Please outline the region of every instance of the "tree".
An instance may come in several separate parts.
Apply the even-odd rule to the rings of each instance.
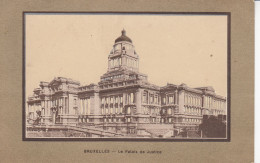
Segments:
[[[209,118],[205,117],[203,117],[203,122],[199,127],[199,131],[202,131],[203,135],[203,137],[214,138],[225,138],[226,136],[226,123],[219,119],[215,116],[210,116]]]
[[[35,121],[34,120],[33,125],[38,125],[41,119],[41,111],[37,110],[36,113],[37,113],[37,117]]]

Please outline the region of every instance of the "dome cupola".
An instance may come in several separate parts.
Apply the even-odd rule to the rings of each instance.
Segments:
[[[132,43],[132,40],[128,37],[126,36],[126,32],[123,28],[122,33],[122,35],[115,40],[115,43],[119,42],[124,41]]]

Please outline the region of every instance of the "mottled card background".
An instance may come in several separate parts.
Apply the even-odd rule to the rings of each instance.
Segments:
[[[183,1],[118,1],[114,0],[108,2],[103,0],[91,1],[68,1],[64,0],[56,1],[29,1],[6,1],[0,1],[0,36],[0,52],[1,57],[0,62],[0,77],[1,81],[0,94],[0,101],[1,105],[0,113],[1,117],[0,130],[0,157],[2,162],[112,162],[186,162],[253,162],[254,124],[253,107],[254,89],[254,1],[228,1],[224,0],[216,1],[205,0]],[[80,11],[84,12],[99,11],[109,11],[114,12],[118,11],[131,12],[225,12],[231,12],[231,142],[121,142],[75,142],[71,141],[67,142],[38,142],[22,141],[22,24],[23,11]],[[137,150],[160,150],[163,154],[84,154],[84,149]]]

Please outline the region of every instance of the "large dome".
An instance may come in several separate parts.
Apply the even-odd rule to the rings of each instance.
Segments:
[[[126,41],[132,43],[132,40],[128,37],[126,36],[126,32],[123,28],[122,33],[122,35],[115,40],[115,43],[123,41]]]

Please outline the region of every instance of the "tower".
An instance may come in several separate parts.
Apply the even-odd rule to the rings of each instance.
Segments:
[[[115,45],[114,43],[113,48],[110,53],[108,57],[108,71],[110,71],[117,70],[121,68],[126,69],[137,72],[139,71],[139,57],[135,50],[135,48],[133,44],[132,45],[132,41],[127,35],[126,37],[126,32],[123,28],[122,33],[122,35],[115,40]]]
[[[135,50],[135,48],[133,44],[131,39],[127,36],[126,35],[126,31],[123,29],[121,32],[121,36],[120,36],[116,39],[112,49],[110,52],[108,56],[108,67],[107,72],[103,75],[101,77],[101,83],[106,82],[120,80],[136,79],[140,79],[146,81],[147,79],[147,75],[140,73],[139,72],[139,57]]]

